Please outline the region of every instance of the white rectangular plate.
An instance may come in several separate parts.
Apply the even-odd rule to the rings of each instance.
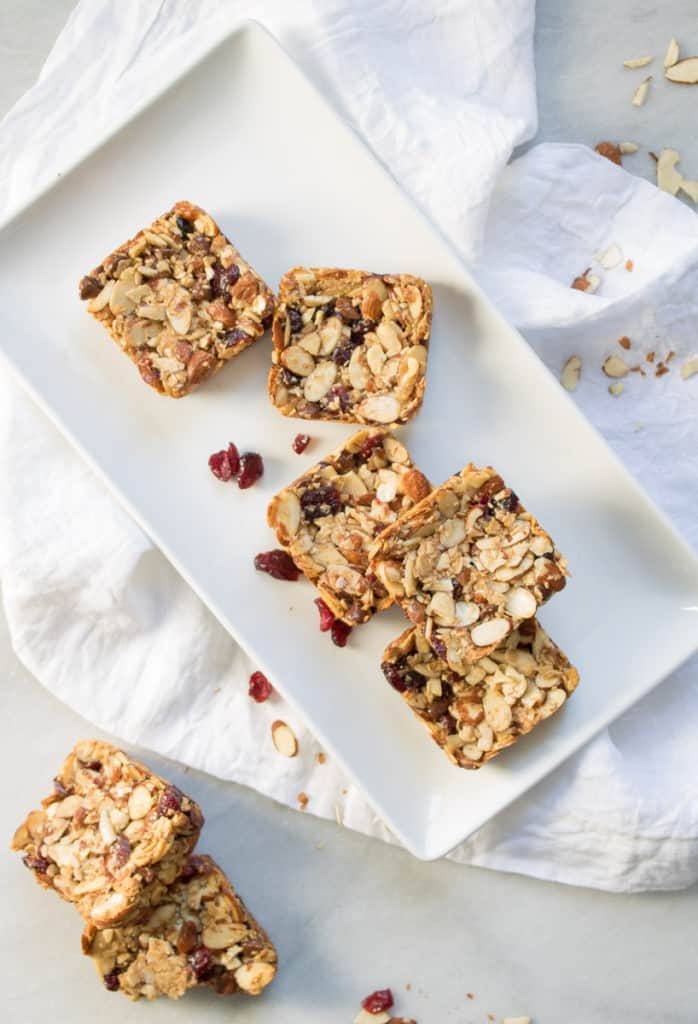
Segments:
[[[0,230],[0,305],[4,318],[0,349],[39,403],[96,468],[229,631],[240,641],[364,790],[379,814],[414,854],[427,859],[442,855],[543,777],[690,655],[698,645],[698,560],[631,478],[521,338],[490,306],[455,255],[265,31],[249,23],[227,37],[165,92]],[[319,630],[310,585],[276,582],[252,569],[253,555],[276,544],[264,521],[268,500],[311,462],[290,452],[291,437],[309,426],[317,456],[351,434],[351,427],[285,420],[271,407],[265,389],[271,342],[262,340],[193,396],[176,402],[149,391],[133,367],[76,298],[77,280],[107,253],[175,201],[186,197],[208,209],[258,271],[273,285],[292,264],[333,265],[422,275],[434,286],[435,310],[427,391],[423,410],[403,434],[417,463],[436,484],[469,461],[495,465],[553,536],[569,560],[574,578],[543,612],[543,623],[580,669],[582,684],[566,709],[478,773],[453,768],[380,673],[381,652],[405,625],[395,608],[354,633],[348,648],[337,650]],[[263,483],[245,493],[217,484],[207,469],[208,454],[231,439],[266,456]]]

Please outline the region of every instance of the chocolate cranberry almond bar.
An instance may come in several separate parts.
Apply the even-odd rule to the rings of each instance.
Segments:
[[[432,292],[427,282],[409,275],[378,275],[356,270],[296,267],[285,274],[280,283],[278,307],[274,318],[272,367],[269,378],[269,391],[273,403],[284,415],[310,419],[321,419],[384,425],[405,422],[415,414],[423,400],[432,308]]]
[[[273,292],[243,258],[206,211],[189,202],[177,202],[172,209],[113,252],[79,283],[80,298],[88,301],[87,308],[107,329],[115,341],[137,366],[145,382],[158,391],[176,398],[185,396],[261,336],[271,321],[275,302]]]
[[[89,924],[82,935],[83,952],[92,958],[107,988],[112,991],[120,991],[132,999],[166,996],[176,1000],[192,987],[208,986],[225,996],[239,991],[258,996],[276,974],[277,953],[265,932],[250,914],[224,874],[209,856],[195,854],[187,862],[179,878],[163,892],[161,902],[147,907],[132,924],[100,930]]]
[[[371,568],[391,596],[398,600],[410,620],[422,630],[435,652],[455,671],[464,672],[469,663],[491,653],[521,622],[534,616],[539,606],[565,585],[566,561],[533,516],[524,509],[517,496],[490,467],[479,469],[471,464],[443,484],[380,535],[372,551]]]
[[[277,495],[268,506],[268,523],[276,532],[279,541],[305,576],[316,584],[324,600],[336,617],[349,624],[363,623],[377,610],[387,607],[393,602],[386,590],[368,571],[369,547],[380,532],[431,491],[429,482],[413,464],[405,446],[386,430],[362,430]]]
[[[12,846],[24,855],[23,860],[41,886],[55,889],[64,899],[75,904],[84,918],[99,928],[119,923],[157,899],[164,886],[173,882],[196,843],[204,818],[195,802],[123,752],[96,739],[79,742],[64,763],[54,782],[54,792],[42,802],[42,809],[32,811],[14,835]]]
[[[410,628],[386,649],[382,666],[386,678],[423,722],[434,739],[454,764],[464,768],[478,768],[559,709],[579,683],[578,672],[548,636],[535,618],[524,622],[489,655],[481,658],[462,673],[455,672],[436,655],[418,628]]]

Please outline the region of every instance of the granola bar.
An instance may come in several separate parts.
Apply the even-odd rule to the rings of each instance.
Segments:
[[[491,653],[469,666],[463,674],[455,672],[436,655],[418,628],[411,627],[386,649],[382,666],[386,678],[423,722],[436,742],[455,765],[465,768],[478,768],[559,709],[579,683],[578,673],[535,618],[524,622]]]
[[[566,561],[533,516],[523,508],[517,496],[490,467],[479,469],[471,464],[451,478],[380,535],[372,552],[371,568],[391,596],[397,599],[412,622],[421,628],[434,650],[455,672],[464,672],[469,663],[491,653],[521,622],[534,616],[539,606],[565,585]]]
[[[429,492],[430,484],[419,470],[414,467],[407,449],[389,431],[373,429],[360,431],[277,495],[270,503],[267,516],[269,524],[276,532],[280,544],[287,549],[299,569],[318,587],[323,599],[337,617],[349,624],[365,622],[375,611],[389,606],[393,602],[385,589],[368,571],[369,547],[379,533]]]
[[[101,322],[139,370],[144,381],[159,392],[175,398],[184,397],[262,335],[271,320],[275,302],[273,292],[243,258],[206,211],[189,202],[177,202],[172,209],[118,248],[79,283],[80,298],[88,301],[87,309]]]
[[[386,425],[408,421],[417,411],[423,400],[432,308],[432,289],[422,279],[408,275],[378,275],[356,270],[296,267],[285,274],[280,283],[278,307],[274,318],[272,367],[269,378],[269,391],[273,403],[286,416]]]
[[[54,792],[42,802],[42,809],[32,811],[16,832],[11,846],[24,854],[23,860],[41,886],[54,889],[65,899],[75,904],[83,917],[97,927],[106,927],[124,920],[156,898],[163,887],[175,880],[197,840],[204,819],[197,803],[112,745],[92,739],[78,743],[65,761],[54,783]]]
[[[131,924],[100,930],[89,924],[82,935],[82,951],[91,958],[109,991],[120,991],[133,1000],[162,996],[177,999],[192,987],[209,986],[222,996],[241,991],[258,996],[276,974],[277,952],[264,931],[250,914],[222,871],[208,855],[191,856],[177,881],[166,889],[157,905],[149,907]]]

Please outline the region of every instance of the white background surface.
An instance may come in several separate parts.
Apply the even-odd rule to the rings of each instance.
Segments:
[[[698,986],[695,977],[697,891],[669,896],[612,897],[442,864],[419,864],[400,852],[279,808],[245,790],[166,769],[200,799],[208,815],[206,847],[220,859],[276,940],[286,969],[262,1003],[238,1002],[234,1009],[241,1019],[326,1022],[351,1020],[359,998],[374,987],[390,984],[399,996],[395,1012],[416,1017],[420,1024],[485,1021],[488,1015],[531,1013],[537,1023],[698,1021]],[[541,137],[593,143],[602,137],[630,137],[654,147],[677,144],[693,177],[698,139],[690,145],[688,109],[669,124],[672,112],[660,104],[644,122],[644,138],[631,131],[632,111],[617,81],[620,59],[648,49],[646,40],[691,33],[688,2],[671,5],[675,14],[632,3],[569,5],[547,0],[538,8],[538,60]],[[124,999],[106,996],[77,950],[80,923],[71,911],[30,884],[17,858],[1,855],[0,979],[8,998],[7,1021],[72,1020],[165,1020],[226,1019],[232,1008],[207,997],[189,997],[181,1005],[129,1006]],[[48,778],[73,741],[91,730],[47,695],[15,664],[4,635],[0,640],[0,684],[3,688],[2,741],[7,832],[36,798],[37,780]],[[28,86],[71,4],[55,1],[12,3],[0,2],[0,103],[3,109]],[[698,39],[698,19],[694,15],[692,35]]]

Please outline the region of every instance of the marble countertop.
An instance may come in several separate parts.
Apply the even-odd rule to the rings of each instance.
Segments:
[[[0,853],[0,972],[3,1018],[9,1024],[167,1021],[172,1024],[234,1019],[255,1024],[348,1024],[362,996],[377,987],[391,986],[396,996],[395,1012],[426,1024],[471,1024],[526,1014],[537,1024],[691,1024],[698,1022],[698,887],[686,892],[615,896],[440,862],[423,864],[397,849],[277,805],[241,787],[219,782],[148,756],[149,763],[192,793],[206,809],[206,849],[219,859],[277,942],[283,970],[262,1000],[237,999],[234,1006],[207,993],[193,993],[180,1003],[133,1004],[104,992],[89,962],[79,954],[80,920],[70,908],[34,885],[16,856]],[[690,0],[675,0],[670,6],[626,0],[572,4],[540,0],[536,38],[541,138],[594,144],[603,138],[634,140],[654,149],[673,144],[682,153],[687,175],[698,178],[698,135],[692,130],[695,92],[680,89],[674,101],[658,90],[641,120],[629,103],[635,81],[619,67],[623,59],[650,51],[661,57],[671,34],[698,44],[698,10]],[[3,752],[0,797],[7,816],[6,837],[35,801],[70,746],[95,729],[54,699],[18,664],[0,611],[0,748]],[[1,0],[0,11],[0,114],[30,85],[73,4],[72,0]],[[640,153],[627,168],[652,177],[651,161]]]

